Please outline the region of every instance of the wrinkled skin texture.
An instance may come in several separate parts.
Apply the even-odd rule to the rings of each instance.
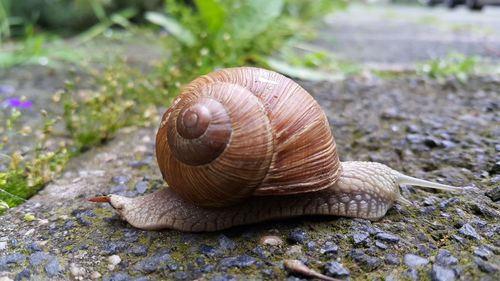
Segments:
[[[110,204],[117,210],[121,217],[137,228],[152,230],[166,228],[192,232],[215,231],[224,229],[239,225],[249,224],[276,219],[294,217],[306,215],[324,215],[354,217],[372,220],[377,220],[384,216],[387,211],[397,199],[404,202],[399,192],[399,185],[403,178],[409,178],[382,164],[371,162],[342,162],[342,171],[341,178],[329,188],[319,191],[295,195],[258,197],[253,197],[234,206],[218,208],[205,208],[196,206],[183,200],[170,189],[166,188],[155,193],[136,198],[130,198],[113,195],[109,197]]]

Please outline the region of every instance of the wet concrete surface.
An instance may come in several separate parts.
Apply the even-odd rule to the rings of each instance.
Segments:
[[[318,45],[331,51],[339,57],[351,61],[367,65],[384,66],[394,64],[410,67],[421,61],[442,57],[454,52],[470,56],[477,56],[489,61],[500,61],[500,7],[487,7],[483,12],[471,12],[463,8],[448,10],[443,7],[435,8],[430,8],[413,5],[406,6],[390,5],[351,5],[346,12],[334,14],[326,20],[328,24],[322,31],[318,39]]]

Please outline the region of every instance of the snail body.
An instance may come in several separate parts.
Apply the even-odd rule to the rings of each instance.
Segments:
[[[399,184],[409,184],[453,191],[459,188],[426,181],[406,176],[382,164],[371,162],[339,162],[335,141],[325,115],[316,101],[295,82],[275,72],[257,68],[242,67],[224,69],[199,77],[185,87],[163,116],[156,138],[156,156],[163,177],[170,187],[142,197],[132,198],[111,195],[91,201],[108,202],[133,226],[144,229],[172,228],[187,231],[213,231],[267,220],[306,215],[328,215],[354,217],[376,220],[381,218],[396,201],[406,204],[411,204],[399,194]]]

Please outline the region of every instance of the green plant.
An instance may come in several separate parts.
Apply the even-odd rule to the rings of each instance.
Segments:
[[[418,74],[427,76],[433,79],[436,79],[442,81],[449,77],[454,77],[458,79],[464,83],[467,79],[469,74],[474,73],[477,69],[478,63],[478,59],[474,57],[469,57],[462,54],[456,53],[452,53],[444,57],[428,61],[421,64],[417,67],[417,72]]]
[[[148,125],[152,121],[158,121],[157,105],[169,104],[169,96],[158,80],[145,76],[138,70],[132,69],[124,63],[119,63],[101,71],[95,71],[92,76],[93,84],[100,86],[94,90],[85,90],[77,89],[76,84],[71,82],[67,82],[65,93],[62,97],[64,106],[64,121],[74,143],[75,150],[79,152],[100,144],[112,138],[118,129],[126,126],[139,125]]]
[[[9,12],[9,1],[7,0],[0,0],[0,42],[10,37],[10,31]]]
[[[32,132],[30,127],[25,127],[16,130],[18,121],[21,116],[21,112],[17,109],[13,108],[10,115],[6,119],[0,131],[1,140],[0,147],[1,152],[10,141],[10,139],[15,137],[18,142],[20,138],[32,139],[36,139],[33,150],[28,153],[22,153],[19,151],[14,151],[8,155],[4,153],[0,153],[1,163],[8,163],[7,168],[0,171],[0,212],[8,207],[13,207],[23,202],[34,194],[47,183],[60,173],[65,165],[69,157],[65,144],[50,145],[49,139],[53,139],[52,130],[58,119],[49,118],[47,113],[43,111],[42,114],[44,121],[42,128],[39,132]]]
[[[33,26],[30,25],[26,27],[24,39],[19,44],[11,44],[11,47],[1,51],[0,54],[0,67],[6,68],[21,64],[36,64],[54,66],[58,66],[58,63],[62,61],[74,63],[80,63],[83,54],[65,45],[58,38],[47,33],[35,33]]]
[[[207,73],[218,68],[245,65],[257,65],[271,67],[274,60],[269,60],[270,56],[280,51],[291,38],[309,33],[308,24],[320,18],[337,6],[328,3],[336,3],[342,1],[316,1],[320,8],[301,0],[277,0],[273,1],[261,0],[252,1],[232,0],[227,1],[209,0],[194,0],[194,8],[173,0],[166,0],[166,14],[152,12],[146,13],[146,19],[162,27],[171,34],[165,40],[165,45],[171,52],[170,58],[162,64],[163,78],[171,91],[177,92],[179,86],[199,75]]]

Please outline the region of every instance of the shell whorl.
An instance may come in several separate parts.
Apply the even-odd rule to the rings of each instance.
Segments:
[[[315,100],[295,82],[275,72],[257,68],[244,67],[224,69],[199,77],[184,87],[181,93],[164,115],[156,140],[157,159],[163,176],[171,188],[182,198],[200,206],[211,207],[227,206],[238,202],[249,196],[282,195],[314,191],[324,189],[337,181],[341,172],[334,140],[325,115]]]

